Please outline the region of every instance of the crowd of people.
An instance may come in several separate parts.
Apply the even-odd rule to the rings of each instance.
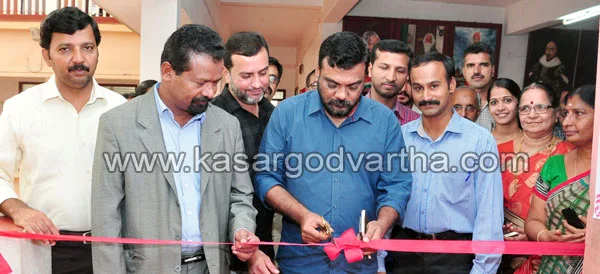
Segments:
[[[557,91],[556,84],[536,80],[522,89],[511,78],[494,79],[495,65],[494,54],[486,44],[476,41],[463,52],[466,86],[457,86],[453,59],[437,51],[415,56],[408,45],[396,39],[381,39],[374,33],[337,32],[326,38],[320,46],[317,68],[307,75],[306,91],[274,106],[270,101],[280,81],[284,67],[270,53],[267,41],[257,32],[236,32],[224,43],[215,31],[203,25],[186,24],[170,35],[161,54],[160,79],[141,82],[130,102],[94,81],[101,37],[96,21],[75,7],[54,10],[41,24],[42,55],[55,74],[50,79],[7,100],[0,118],[0,210],[26,233],[155,239],[183,241],[181,245],[146,245],[39,240],[36,244],[50,247],[53,273],[284,273],[582,273],[582,257],[560,256],[394,252],[363,249],[363,259],[351,264],[342,257],[330,260],[319,245],[284,245],[275,252],[274,246],[252,244],[261,241],[272,241],[274,213],[282,214],[281,242],[311,244],[333,241],[349,228],[356,230],[361,241],[384,239],[585,242],[589,194],[595,91],[591,85]],[[229,242],[233,245],[204,245],[200,242]],[[13,183],[18,174],[20,191],[18,196]]]

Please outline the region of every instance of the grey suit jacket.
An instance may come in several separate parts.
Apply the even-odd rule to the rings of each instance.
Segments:
[[[182,222],[176,188],[172,171],[164,171],[157,166],[152,170],[136,171],[131,164],[120,170],[111,170],[104,159],[116,155],[125,158],[126,152],[136,156],[146,153],[165,154],[166,150],[153,91],[101,115],[100,119],[93,170],[92,193],[92,234],[96,236],[180,240],[182,233]],[[253,189],[247,172],[211,172],[202,165],[201,174],[201,214],[200,221],[202,240],[212,242],[231,242],[235,231],[243,227],[254,233],[256,211],[252,205]],[[178,273],[181,268],[181,245],[139,245],[94,243],[93,248],[94,273]],[[244,152],[241,129],[236,118],[217,107],[209,105],[201,131],[201,153],[226,152],[230,154]],[[229,273],[229,246],[204,246],[205,253],[210,273]]]

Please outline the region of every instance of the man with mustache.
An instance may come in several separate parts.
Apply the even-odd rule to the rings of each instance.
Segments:
[[[411,176],[407,169],[407,161],[401,161],[404,156],[386,158],[391,154],[398,153],[405,146],[397,118],[388,107],[361,96],[365,77],[368,49],[362,38],[351,32],[338,32],[325,39],[320,47],[317,72],[318,78],[317,89],[285,100],[274,110],[261,143],[260,154],[265,159],[263,168],[257,172],[256,191],[263,202],[284,216],[281,241],[296,243],[318,243],[340,235],[350,227],[357,231],[362,209],[369,220],[363,240],[381,239],[392,225],[404,216],[404,208],[410,192]],[[377,271],[377,261],[375,256],[365,256],[362,261],[350,264],[341,256],[331,262],[323,251],[323,247],[280,246],[276,257],[283,273],[373,273]],[[370,167],[365,161],[358,160],[354,169],[347,158],[360,159],[378,158],[386,159],[381,169]],[[332,164],[318,167],[319,158]],[[327,234],[328,228],[333,228],[332,235]],[[365,254],[372,254],[374,250],[365,250]],[[306,154],[306,161],[297,159]],[[341,156],[336,161],[330,158]]]
[[[413,111],[399,102],[398,97],[399,92],[408,80],[408,68],[412,54],[410,47],[406,44],[398,40],[389,39],[383,40],[376,44],[370,52],[369,76],[372,78],[372,89],[365,96],[383,104],[392,110],[402,125],[419,118],[419,114]]]
[[[424,155],[424,160],[411,159],[413,174],[412,192],[407,207],[402,230],[393,238],[402,239],[443,240],[502,240],[503,206],[502,183],[497,160],[498,154],[495,140],[489,131],[462,117],[453,109],[451,98],[456,86],[454,75],[454,63],[451,58],[439,53],[428,53],[412,59],[409,71],[413,90],[413,98],[422,111],[421,118],[403,126],[402,130],[407,146]],[[394,253],[394,273],[458,273],[496,273],[502,255],[468,254],[406,253]],[[485,158],[481,155],[488,155],[496,159]]]
[[[487,100],[493,79],[493,75],[495,70],[494,59],[494,54],[489,46],[484,43],[478,42],[472,44],[465,49],[463,57],[464,59],[463,74],[468,85],[479,93],[481,99],[480,112],[479,116],[476,123],[491,131],[493,123],[493,119],[490,112]]]
[[[244,150],[247,156],[247,162],[250,167],[255,163],[254,157],[258,152],[261,139],[274,107],[264,95],[270,85],[269,62],[269,48],[263,36],[254,32],[239,32],[232,35],[225,45],[225,52],[224,63],[228,80],[220,95],[213,100],[213,104],[221,108],[237,118],[241,127],[244,144]],[[255,195],[252,203],[258,212],[256,218],[256,234],[261,240],[272,241],[272,227],[274,215],[273,211],[264,207],[257,196]],[[274,260],[274,247],[264,245],[259,247],[267,256],[266,261]],[[239,271],[247,270],[247,266],[235,258],[232,262],[232,269]],[[251,168],[249,172],[251,180],[254,185],[255,173]],[[263,253],[258,251],[256,260],[265,259]]]
[[[252,206],[253,188],[246,169],[222,168],[223,165],[233,165],[233,158],[244,153],[242,133],[237,119],[220,108],[209,104],[215,93],[222,76],[225,50],[219,35],[210,28],[200,25],[184,25],[167,38],[161,58],[161,82],[154,85],[153,90],[101,116],[95,156],[92,189],[92,232],[97,236],[173,240],[185,241],[180,245],[159,245],[93,244],[94,267],[97,273],[170,273],[174,271],[184,273],[229,273],[230,252],[226,246],[192,244],[187,242],[234,242],[232,253],[245,262],[257,251],[257,246],[244,243],[260,241],[254,234],[256,210]],[[140,168],[132,164],[111,168],[111,161],[126,154],[137,161],[156,159],[155,164]],[[169,160],[169,155],[173,155],[180,160]]]
[[[7,100],[0,121],[0,212],[13,219],[14,223],[26,232],[39,234],[90,235],[90,192],[92,177],[91,172],[98,120],[102,113],[125,102],[123,97],[98,85],[94,78],[99,55],[100,32],[93,18],[73,6],[52,11],[40,25],[40,44],[43,58],[54,74],[47,82],[31,88]],[[52,273],[92,273],[91,246],[87,243],[42,241],[41,243],[52,247],[34,247],[37,253],[51,249]],[[13,182],[20,168],[20,197],[15,193]]]
[[[420,115],[421,112],[419,108],[415,105],[413,100],[412,97],[412,89],[410,85],[410,81],[407,81],[402,88],[398,95],[398,101],[406,107],[410,108],[413,111]]]

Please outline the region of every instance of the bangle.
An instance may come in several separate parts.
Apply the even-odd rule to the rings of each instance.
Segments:
[[[539,242],[539,239],[542,233],[545,232],[550,231],[548,230],[542,230],[537,234],[536,241]]]

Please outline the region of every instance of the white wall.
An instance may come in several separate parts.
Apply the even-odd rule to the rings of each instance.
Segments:
[[[472,22],[504,24],[505,18],[505,9],[500,7],[491,7],[433,2],[424,2],[405,0],[362,0],[347,14],[351,16],[363,16],[431,20],[457,21]],[[512,36],[502,34],[502,38],[498,71],[498,76],[510,78],[522,85],[523,76],[525,71],[525,58],[527,50],[528,35]]]

